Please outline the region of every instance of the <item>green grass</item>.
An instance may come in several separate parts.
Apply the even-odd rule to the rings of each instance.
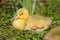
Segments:
[[[13,28],[12,25],[12,23],[13,19],[12,21],[13,16],[17,13],[13,10],[9,10],[5,9],[5,10],[2,8],[0,8],[0,35],[2,39],[3,40],[43,40],[43,38],[47,32],[55,26],[59,25],[60,23],[60,1],[58,0],[59,1],[55,0],[50,0],[46,3],[48,3],[47,7],[44,3],[41,7],[38,3],[38,5],[36,5],[35,13],[49,17],[53,20],[52,21],[51,27],[46,30],[42,32],[36,33],[29,31],[19,31]]]

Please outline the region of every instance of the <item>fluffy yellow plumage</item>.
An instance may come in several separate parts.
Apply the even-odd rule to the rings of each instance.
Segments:
[[[19,30],[23,30],[25,27],[25,23],[26,25],[25,20],[23,20],[17,19],[19,20],[14,20],[13,25],[13,27]]]
[[[22,8],[17,11],[17,16],[14,21],[13,23],[13,27],[19,30],[37,30],[35,31],[45,30],[47,27],[48,29],[48,27],[51,23],[51,19],[50,18],[38,15],[29,16],[28,12],[26,8]]]
[[[19,30],[23,30],[25,28],[26,22],[28,18],[28,11],[24,8],[22,8],[18,10],[17,13],[17,17],[16,15],[15,19],[13,23],[13,27]]]

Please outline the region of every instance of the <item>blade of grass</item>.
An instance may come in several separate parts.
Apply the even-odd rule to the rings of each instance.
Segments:
[[[32,0],[23,0],[22,4],[23,8],[27,8],[29,12],[30,15],[32,15]]]

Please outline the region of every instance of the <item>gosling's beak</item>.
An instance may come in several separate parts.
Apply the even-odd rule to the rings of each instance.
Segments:
[[[14,17],[17,19],[18,19],[21,17],[19,16]]]

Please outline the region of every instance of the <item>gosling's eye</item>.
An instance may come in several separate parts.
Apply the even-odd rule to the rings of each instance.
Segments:
[[[20,14],[23,15],[23,13]]]
[[[22,13],[19,14],[20,16],[24,14]]]

